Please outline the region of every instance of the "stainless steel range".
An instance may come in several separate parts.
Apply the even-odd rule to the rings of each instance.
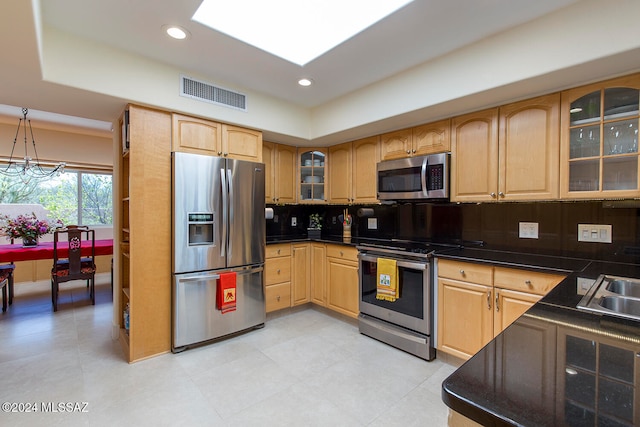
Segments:
[[[427,360],[435,359],[435,350],[433,341],[434,321],[434,300],[435,282],[432,275],[434,250],[441,247],[423,243],[394,241],[389,244],[364,244],[357,246],[359,253],[359,332]],[[381,259],[395,260],[397,268],[397,282],[399,297],[393,302],[376,298],[378,291],[378,262]]]

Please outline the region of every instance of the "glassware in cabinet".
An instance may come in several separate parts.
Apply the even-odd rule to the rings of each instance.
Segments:
[[[320,150],[308,150],[300,153],[299,175],[300,201],[307,202],[325,202],[325,175],[326,153]]]
[[[564,108],[568,109],[568,141],[568,182],[564,182],[569,193],[582,194],[589,197],[587,192],[598,192],[615,196],[631,195],[638,190],[638,132],[640,113],[640,76],[589,86],[580,93],[580,89],[569,91],[568,97],[574,96]]]

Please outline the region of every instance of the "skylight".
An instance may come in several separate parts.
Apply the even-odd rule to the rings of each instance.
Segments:
[[[315,59],[414,0],[232,0],[204,0],[192,18],[202,24],[296,64],[302,66]]]

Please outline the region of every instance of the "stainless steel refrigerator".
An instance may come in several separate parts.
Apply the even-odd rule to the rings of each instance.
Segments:
[[[173,153],[172,160],[173,291],[173,336],[172,351],[179,352],[193,345],[264,325],[266,315],[263,276],[265,253],[265,186],[264,164],[186,153]],[[224,313],[216,306],[216,295],[220,274],[232,271],[236,273],[236,310]]]

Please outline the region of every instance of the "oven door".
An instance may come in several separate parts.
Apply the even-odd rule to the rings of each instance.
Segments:
[[[399,326],[427,335],[432,335],[432,308],[433,291],[430,278],[430,267],[428,262],[397,260],[399,294],[400,298],[393,302],[377,299],[377,264],[378,256],[371,254],[359,254],[360,265],[359,274],[360,289],[359,294],[359,306],[360,312]]]

